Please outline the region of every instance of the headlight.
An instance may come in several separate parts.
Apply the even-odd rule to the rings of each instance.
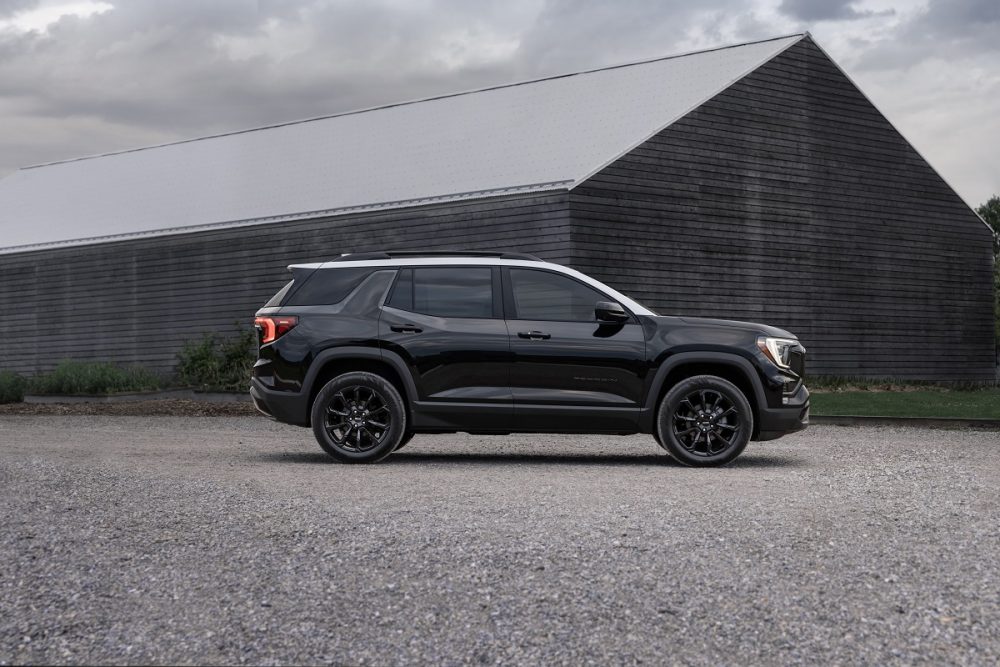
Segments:
[[[793,339],[787,339],[762,336],[757,339],[757,344],[760,350],[777,366],[782,369],[790,370],[789,357],[789,353],[792,348],[798,345],[798,341]]]

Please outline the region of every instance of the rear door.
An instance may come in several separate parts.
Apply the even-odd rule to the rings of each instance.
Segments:
[[[626,432],[636,429],[643,385],[645,345],[642,327],[632,316],[624,323],[599,323],[594,312],[597,301],[615,301],[583,282],[564,274],[544,269],[505,267],[503,271],[505,307],[513,357],[510,375],[516,421],[520,430]]]
[[[384,348],[399,355],[408,366],[418,389],[413,417],[415,427],[482,431],[508,430],[512,427],[513,407],[508,375],[511,359],[510,343],[502,311],[499,268],[479,265],[467,266],[405,267],[400,269],[379,321],[380,339]]]

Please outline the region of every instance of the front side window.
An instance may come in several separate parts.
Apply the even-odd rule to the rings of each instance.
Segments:
[[[489,318],[493,317],[493,301],[492,270],[488,267],[459,267],[402,269],[387,305],[400,309],[438,317]]]
[[[515,305],[517,319],[526,320],[595,322],[595,306],[598,301],[605,301],[609,299],[595,290],[569,277],[550,272],[530,269],[511,268],[509,273]]]

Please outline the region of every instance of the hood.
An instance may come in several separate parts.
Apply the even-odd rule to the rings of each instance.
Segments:
[[[718,326],[757,332],[768,336],[793,339],[797,340],[797,336],[785,330],[764,324],[740,321],[724,320],[707,318],[689,317],[679,317],[678,319],[685,323],[697,326]]]

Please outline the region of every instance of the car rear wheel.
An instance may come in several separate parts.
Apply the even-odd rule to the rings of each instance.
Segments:
[[[754,420],[750,403],[740,389],[727,380],[714,376],[702,375],[685,379],[672,388],[661,401],[657,416],[657,440],[677,461],[690,466],[719,466],[730,462],[738,456],[746,446],[753,431]]]
[[[321,447],[336,460],[346,463],[367,463],[379,461],[390,454],[398,447],[406,432],[406,412],[403,400],[394,386],[379,375],[365,372],[351,372],[333,378],[320,390],[313,404],[311,416],[314,434]]]

